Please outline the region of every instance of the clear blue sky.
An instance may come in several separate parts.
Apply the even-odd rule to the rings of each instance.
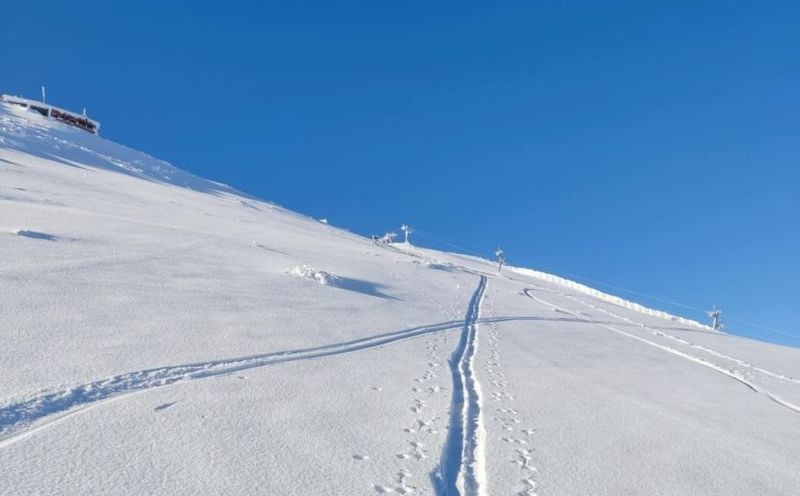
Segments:
[[[77,109],[85,105],[102,123],[105,136],[258,196],[366,235],[407,223],[431,234],[490,251],[502,244],[511,263],[572,273],[698,307],[721,306],[728,315],[798,334],[798,281],[800,273],[800,5],[796,2],[381,2],[124,2],[29,2],[7,0],[2,7],[0,91],[36,97],[43,82],[53,103]],[[728,322],[731,331],[800,346],[800,339]]]

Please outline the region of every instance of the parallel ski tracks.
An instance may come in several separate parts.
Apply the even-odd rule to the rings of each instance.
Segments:
[[[471,299],[464,322],[464,328],[457,346],[449,360],[453,381],[453,386],[448,433],[439,466],[432,476],[438,496],[481,496],[485,494],[486,486],[484,451],[484,441],[485,433],[482,420],[482,405],[480,384],[476,376],[473,364],[478,342],[478,324],[480,317],[480,308],[487,284],[487,276],[481,276],[479,284]]]
[[[534,300],[557,311],[570,315],[585,322],[594,324],[616,333],[638,341],[706,367],[724,375],[744,385],[754,392],[763,394],[776,403],[796,413],[800,413],[800,406],[796,405],[781,398],[738,373],[723,366],[711,362],[702,358],[666,345],[655,342],[606,324],[594,321],[575,312],[560,307],[555,304],[534,295],[531,289],[524,289],[525,295]],[[796,379],[773,373],[751,365],[741,360],[716,352],[705,347],[696,346],[689,342],[658,330],[653,329],[644,324],[639,323],[598,306],[587,303],[562,292],[561,296],[610,316],[645,329],[656,335],[671,338],[686,345],[700,349],[720,358],[724,358],[775,378],[785,380],[789,382],[796,382]]]

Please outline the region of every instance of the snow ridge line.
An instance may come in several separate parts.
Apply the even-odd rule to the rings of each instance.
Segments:
[[[654,342],[603,323],[594,322],[574,312],[565,309],[531,294],[530,289],[525,289],[524,293],[530,298],[554,309],[574,316],[580,319],[597,325],[611,331],[628,337],[709,368],[741,383],[754,392],[763,394],[774,402],[795,412],[800,414],[800,406],[791,403],[766,390],[737,373],[721,366],[671,347]],[[630,322],[636,322],[591,304],[582,301],[569,295],[561,294],[571,300],[602,312],[614,317]],[[659,335],[665,334],[660,331],[656,331],[643,324],[637,323],[641,327]]]
[[[484,447],[485,432],[482,420],[481,388],[473,366],[477,345],[477,336],[481,305],[487,284],[487,276],[481,276],[480,281],[470,301],[465,318],[463,331],[460,340],[449,361],[453,379],[453,390],[447,439],[441,456],[440,463],[432,477],[436,491],[439,496],[482,496],[486,494],[486,483]]]
[[[800,379],[795,378],[784,374],[776,373],[752,364],[746,361],[691,342],[687,340],[658,329],[651,328],[634,320],[604,308],[582,301],[567,293],[558,292],[558,294],[584,305],[602,312],[613,317],[648,330],[657,336],[664,337],[682,344],[699,350],[722,359],[731,361],[739,365],[753,370],[776,379],[797,384],[800,384]],[[537,287],[536,289],[540,291],[550,291]],[[532,298],[536,298],[528,293],[526,288],[526,294]]]
[[[584,305],[602,312],[608,315],[651,331],[653,334],[673,340],[682,344],[699,350],[722,359],[731,361],[739,365],[753,370],[776,379],[793,383],[800,384],[800,380],[794,378],[787,375],[776,373],[751,364],[746,361],[717,351],[704,346],[695,344],[687,340],[660,330],[651,328],[646,325],[633,320],[601,307],[581,301],[569,295],[564,296]]]
[[[461,327],[464,321],[448,321],[339,343],[303,349],[277,352],[230,359],[163,367],[131,372],[69,388],[45,391],[22,401],[0,407],[0,449],[64,418],[104,402],[137,392],[191,380],[225,375],[244,370],[286,362],[318,358],[372,348],[430,333]],[[27,430],[31,424],[47,417],[50,421]]]

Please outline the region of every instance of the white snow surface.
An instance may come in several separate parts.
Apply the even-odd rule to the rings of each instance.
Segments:
[[[476,495],[798,495],[800,486],[800,350],[709,331],[706,327],[537,271],[510,267],[500,276],[490,261],[402,245],[374,246],[369,240],[187,173],[147,155],[17,108],[0,107],[0,494],[129,495],[294,495],[449,494]],[[485,201],[474,191],[463,202]]]

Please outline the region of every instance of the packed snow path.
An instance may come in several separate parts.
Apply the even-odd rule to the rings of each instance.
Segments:
[[[465,319],[463,331],[457,347],[450,359],[450,364],[453,380],[453,391],[450,412],[450,422],[446,444],[442,454],[439,470],[434,476],[437,486],[438,494],[445,496],[477,496],[485,494],[485,474],[483,448],[484,431],[481,414],[482,406],[480,385],[474,371],[474,359],[477,346],[478,321],[480,316],[480,309],[487,284],[487,276],[481,276],[480,282],[471,299]]]

